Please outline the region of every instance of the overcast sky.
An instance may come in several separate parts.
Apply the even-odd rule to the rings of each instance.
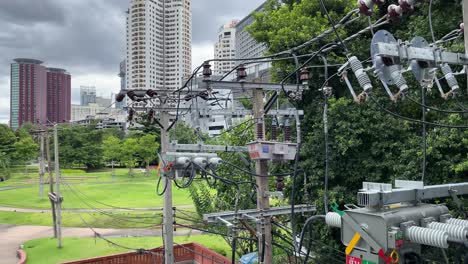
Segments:
[[[109,97],[111,93],[120,90],[120,82],[118,76],[119,62],[125,58],[125,12],[128,7],[130,0],[0,0],[0,95],[0,123],[7,123],[9,119],[10,73],[10,64],[14,58],[22,57],[39,59],[45,61],[45,66],[65,68],[72,74],[72,103],[79,103],[79,85],[96,85],[98,95]],[[213,57],[213,46],[217,31],[220,26],[233,19],[240,19],[244,17],[261,4],[265,0],[192,0],[193,27],[192,32],[193,44],[193,65],[199,65],[204,59]]]

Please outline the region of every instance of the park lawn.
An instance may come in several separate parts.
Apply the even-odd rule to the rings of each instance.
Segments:
[[[61,176],[71,182],[108,182],[149,181],[154,180],[157,174],[155,170],[150,171],[150,175],[147,177],[142,169],[134,169],[133,177],[129,175],[129,170],[124,168],[116,168],[112,176],[112,170],[108,168],[105,168],[100,170],[88,172],[81,169],[61,169]],[[39,180],[38,168],[30,167],[27,174],[25,173],[25,169],[16,169],[11,174],[8,180],[4,182],[0,182],[0,187],[20,186],[29,185],[37,185]],[[47,181],[49,176],[46,172],[45,179]],[[55,172],[53,172],[53,177],[55,177]]]
[[[71,185],[63,184],[61,189],[61,193],[64,198],[63,207],[67,209],[84,208],[108,208],[111,206],[117,207],[134,208],[162,207],[163,203],[163,197],[156,194],[156,179],[151,182],[137,182],[93,183],[75,184]],[[50,208],[50,203],[45,194],[45,198],[41,200],[38,194],[38,186],[2,191],[0,191],[0,206],[6,206],[24,208],[30,208],[45,209]],[[189,191],[186,189],[173,188],[173,202],[174,206],[193,204]]]
[[[91,238],[64,238],[62,250],[57,248],[57,243],[56,239],[45,238],[28,241],[24,244],[24,248],[28,256],[27,261],[28,264],[52,264],[75,260],[128,252],[128,250],[113,246],[103,240]],[[223,255],[230,256],[230,248],[223,238],[219,236],[207,235],[195,235],[191,236],[181,236],[175,237],[175,242],[180,244],[185,243],[195,242],[205,246]],[[161,237],[132,237],[130,238],[110,238],[110,240],[121,245],[132,248],[141,248],[150,249],[158,247],[162,245],[162,241]]]
[[[105,212],[105,215],[97,212],[91,213],[66,213],[62,213],[62,226],[67,227],[88,227],[88,225],[95,228],[114,228],[118,229],[133,228],[146,228],[159,226],[162,222],[162,211],[157,211],[153,212],[117,212]],[[0,223],[6,224],[21,225],[48,226],[52,226],[52,216],[50,212],[38,213],[8,212],[0,211]]]

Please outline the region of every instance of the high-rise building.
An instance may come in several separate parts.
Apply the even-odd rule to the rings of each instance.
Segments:
[[[131,0],[129,8],[127,12],[127,32],[126,89],[175,89],[181,87],[183,79],[190,75],[191,71],[191,7],[190,0]],[[165,64],[163,59],[165,53]]]
[[[10,124],[11,128],[16,129],[26,122],[37,123],[47,123],[47,94],[46,67],[41,64],[44,62],[34,59],[18,58],[11,64],[10,117]]]
[[[48,121],[54,123],[68,123],[71,119],[71,75],[66,70],[58,68],[47,68],[47,113]]]
[[[232,21],[226,24],[219,29],[217,42],[215,43],[214,52],[214,59],[235,59],[236,55],[236,24],[240,21],[236,20],[232,20]],[[214,70],[215,74],[222,75],[232,70],[236,65],[236,61],[214,61]]]
[[[95,104],[96,102],[96,87],[94,86],[80,86],[80,105],[85,106],[86,106],[90,104]]]
[[[244,59],[263,56],[267,48],[265,44],[257,42],[250,34],[246,29],[250,25],[254,22],[254,13],[262,11],[265,3],[262,4],[250,14],[236,24],[236,38],[235,42],[236,52],[236,59]]]
[[[118,77],[119,75],[120,79],[120,90],[125,90],[126,88],[126,60],[123,60],[120,64]],[[115,101],[115,108],[119,109],[123,109],[125,106],[125,100],[121,102],[119,102]],[[112,96],[113,100],[115,100],[115,96],[113,93]]]
[[[261,12],[264,8],[266,2],[257,8],[250,14],[240,21],[236,26],[236,37],[235,41],[236,59],[247,59],[256,57],[260,57],[264,56],[266,51],[267,51],[267,47],[264,43],[260,43],[255,40],[246,29],[250,25],[254,22],[254,18],[253,14],[257,12]],[[247,80],[250,81],[254,80],[264,82],[268,82],[271,80],[270,71],[271,67],[271,63],[256,63],[247,65],[247,74],[248,72]]]

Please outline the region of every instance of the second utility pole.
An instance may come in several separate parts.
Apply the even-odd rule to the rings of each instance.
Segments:
[[[47,168],[49,176],[49,194],[53,194],[54,192],[53,182],[54,183],[51,167],[52,166],[50,152],[50,142],[49,131],[47,127],[46,130],[46,152],[48,165]],[[51,203],[52,214],[53,226],[54,234],[54,238],[57,238],[57,224],[56,217],[55,202],[51,199],[49,199]]]
[[[259,264],[272,264],[272,245],[271,222],[271,217],[263,216],[257,226]],[[268,160],[256,160],[255,163],[256,170],[257,198],[257,211],[262,212],[270,209],[268,183],[269,183],[268,172]],[[264,98],[262,89],[255,89],[253,92],[253,111],[256,124],[255,129],[255,140],[260,141],[265,140],[265,127],[263,98]]]
[[[165,188],[164,196],[163,219],[163,232],[165,259],[165,263],[174,263],[173,240],[173,221],[174,223],[173,214],[172,187],[172,180],[164,172],[164,164],[160,160],[161,168],[162,171],[161,176],[164,177],[164,190]],[[168,150],[169,142],[169,133],[167,129],[169,126],[169,113],[163,110],[161,113],[161,157],[165,158],[164,157]]]
[[[54,156],[55,162],[56,184],[56,207],[57,209],[56,214],[57,233],[58,243],[58,247],[61,248],[62,246],[61,223],[61,205],[62,199],[61,201],[60,186],[60,173],[59,162],[58,141],[58,135],[57,124],[55,124],[54,127]]]

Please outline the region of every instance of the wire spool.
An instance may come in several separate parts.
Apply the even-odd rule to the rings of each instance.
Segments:
[[[439,230],[436,230],[414,226],[407,228],[405,232],[405,236],[410,242],[425,245],[442,248],[448,248],[448,243],[447,241],[449,236],[447,232]]]
[[[337,228],[341,228],[341,217],[338,213],[332,212],[330,212],[326,214],[325,221],[328,226],[337,227]]]
[[[458,226],[460,225],[454,225],[443,223],[436,222],[432,222],[427,225],[427,228],[437,230],[446,231],[448,234],[450,238],[458,239],[463,241],[467,239],[468,231],[468,227]]]
[[[455,225],[459,226],[468,227],[468,220],[452,218],[451,218],[447,220],[446,223],[451,225]]]

